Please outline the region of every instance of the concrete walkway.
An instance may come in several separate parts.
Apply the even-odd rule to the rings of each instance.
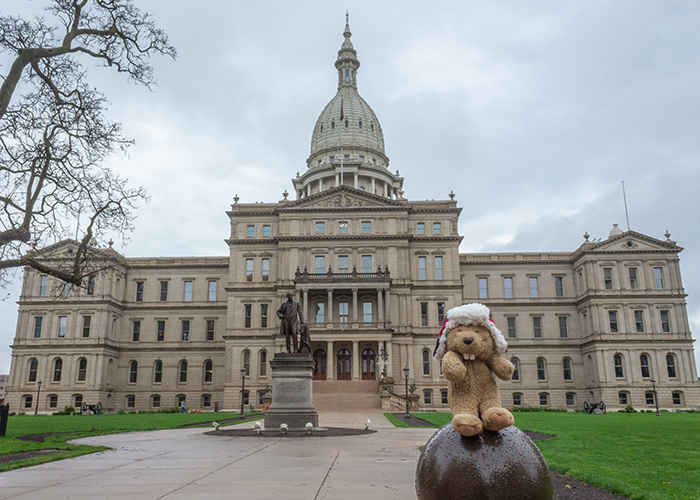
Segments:
[[[329,499],[360,500],[391,499],[403,500],[415,498],[414,477],[420,446],[426,443],[435,429],[396,429],[379,413],[329,413],[320,415],[320,426],[363,428],[368,417],[377,433],[359,436],[316,438],[217,437],[204,435],[209,429],[167,430],[91,437],[78,440],[82,444],[110,446],[112,450],[0,474],[0,499],[163,499],[174,500],[200,498],[208,500],[227,499],[295,499],[312,500]],[[253,429],[251,422],[239,426]]]

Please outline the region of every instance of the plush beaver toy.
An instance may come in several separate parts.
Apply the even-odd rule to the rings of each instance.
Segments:
[[[514,418],[508,410],[502,407],[494,375],[503,380],[510,380],[514,370],[513,364],[499,356],[507,351],[507,344],[501,332],[490,318],[490,310],[482,304],[472,303],[450,309],[440,331],[434,357],[443,362],[442,369],[444,375],[450,381],[448,399],[453,416],[452,425],[455,430],[464,436],[473,436],[484,430],[497,431],[514,424]]]

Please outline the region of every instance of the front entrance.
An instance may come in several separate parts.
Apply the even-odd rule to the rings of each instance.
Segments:
[[[367,348],[362,351],[362,380],[376,380],[375,369],[375,361],[376,359],[374,351],[370,348]]]
[[[326,354],[325,350],[318,348],[313,353],[314,368],[313,375],[313,380],[326,380]]]
[[[348,349],[343,348],[338,351],[337,356],[337,380],[351,380],[351,357],[350,353]]]

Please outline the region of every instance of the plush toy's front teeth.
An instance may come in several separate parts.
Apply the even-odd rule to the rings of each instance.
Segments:
[[[467,353],[469,354],[463,354],[464,361],[465,360],[475,360],[475,354],[471,354]]]

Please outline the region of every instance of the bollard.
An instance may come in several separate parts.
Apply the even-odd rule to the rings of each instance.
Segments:
[[[0,437],[4,437],[6,434],[7,425],[8,421],[10,404],[0,405]]]
[[[215,402],[214,407],[214,411],[215,413],[219,411],[219,402]]]

